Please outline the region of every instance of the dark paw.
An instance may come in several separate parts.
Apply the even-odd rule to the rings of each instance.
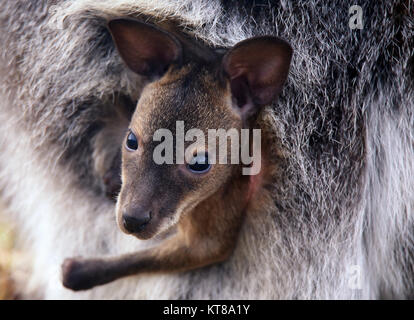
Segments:
[[[92,288],[95,284],[94,278],[95,276],[93,269],[88,261],[80,258],[69,258],[64,261],[62,265],[62,282],[63,286],[74,291],[85,290]]]

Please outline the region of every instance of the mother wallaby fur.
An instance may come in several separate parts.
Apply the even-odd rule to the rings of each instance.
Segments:
[[[285,1],[187,1],[101,0],[49,0],[25,1],[3,0],[0,6],[0,192],[18,226],[20,237],[34,256],[32,276],[27,286],[21,289],[25,297],[64,298],[234,298],[332,299],[345,298],[411,298],[414,291],[414,180],[414,29],[413,4],[411,0],[385,1],[365,1],[361,4],[363,29],[349,28],[349,4],[339,0],[327,2],[312,0],[305,3]],[[134,276],[85,292],[75,293],[63,288],[60,281],[60,266],[65,257],[111,255],[134,251],[154,244],[123,235],[116,227],[113,201],[107,198],[103,176],[110,169],[119,150],[124,132],[145,80],[127,70],[115,49],[106,25],[108,20],[124,16],[170,22],[208,47],[225,49],[251,36],[274,35],[285,39],[294,47],[290,75],[277,103],[266,108],[260,115],[261,130],[274,142],[273,156],[278,162],[275,183],[266,186],[267,192],[258,206],[247,212],[238,243],[230,259],[220,264],[179,274]]]

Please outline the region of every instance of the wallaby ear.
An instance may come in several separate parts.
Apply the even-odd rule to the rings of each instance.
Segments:
[[[248,39],[240,42],[227,52],[222,61],[222,66],[225,74],[229,78],[232,94],[237,106],[245,117],[256,112],[262,106],[270,103],[280,92],[288,74],[292,55],[292,47],[285,41],[276,37],[268,36]]]
[[[141,75],[150,76],[162,76],[171,64],[180,60],[182,52],[181,46],[179,42],[174,36],[151,25],[134,20],[128,19],[117,19],[109,22],[108,27],[118,50],[124,61],[131,70]]]

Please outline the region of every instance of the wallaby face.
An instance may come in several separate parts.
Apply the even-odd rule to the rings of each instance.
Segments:
[[[146,239],[175,225],[181,217],[215,192],[238,171],[237,165],[207,164],[195,170],[185,162],[177,165],[175,147],[173,153],[174,164],[158,164],[154,162],[154,152],[161,142],[153,140],[158,129],[169,129],[175,138],[179,135],[176,131],[176,121],[183,121],[186,130],[193,128],[199,129],[207,136],[209,128],[222,128],[226,130],[233,128],[239,130],[242,126],[241,116],[232,109],[229,88],[216,80],[217,70],[205,68],[194,71],[195,66],[189,65],[179,70],[171,70],[159,80],[148,85],[144,90],[130,125],[130,130],[126,136],[122,154],[122,187],[117,206],[117,219],[120,227],[124,232],[131,233],[142,239]],[[188,151],[189,145],[192,150],[191,155],[207,156],[213,154],[207,145],[195,145],[191,142],[185,142],[184,149]],[[175,140],[174,147],[178,144]]]
[[[186,131],[197,127],[207,138],[209,129],[239,130],[254,127],[255,117],[264,105],[269,104],[279,93],[287,77],[292,51],[286,42],[274,37],[253,38],[241,42],[224,54],[210,55],[209,60],[195,55],[188,46],[171,34],[148,25],[130,20],[114,20],[108,25],[122,58],[133,71],[150,78],[152,82],[144,88],[131,122],[122,149],[122,186],[117,205],[117,221],[121,230],[142,239],[148,239],[177,225],[177,232],[157,248],[117,258],[80,260],[71,259],[63,265],[64,285],[73,289],[86,289],[98,284],[106,283],[123,276],[141,272],[182,271],[203,266],[226,259],[233,250],[243,218],[243,213],[251,196],[253,179],[242,175],[241,164],[202,163],[212,154],[219,154],[218,150],[212,150],[210,144],[185,142],[183,147],[186,151],[183,163],[178,160],[177,143],[175,138],[173,151],[172,164],[157,164],[153,158],[162,142],[155,140],[159,129],[169,130],[174,138],[178,137],[177,121],[182,121]],[[231,146],[227,146],[227,157],[230,157]],[[254,186],[255,193],[261,188]]]

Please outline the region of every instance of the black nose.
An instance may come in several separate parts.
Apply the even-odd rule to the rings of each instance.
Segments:
[[[151,211],[141,213],[132,215],[127,213],[123,213],[123,225],[126,230],[131,233],[134,233],[142,231],[149,222],[151,219]]]

